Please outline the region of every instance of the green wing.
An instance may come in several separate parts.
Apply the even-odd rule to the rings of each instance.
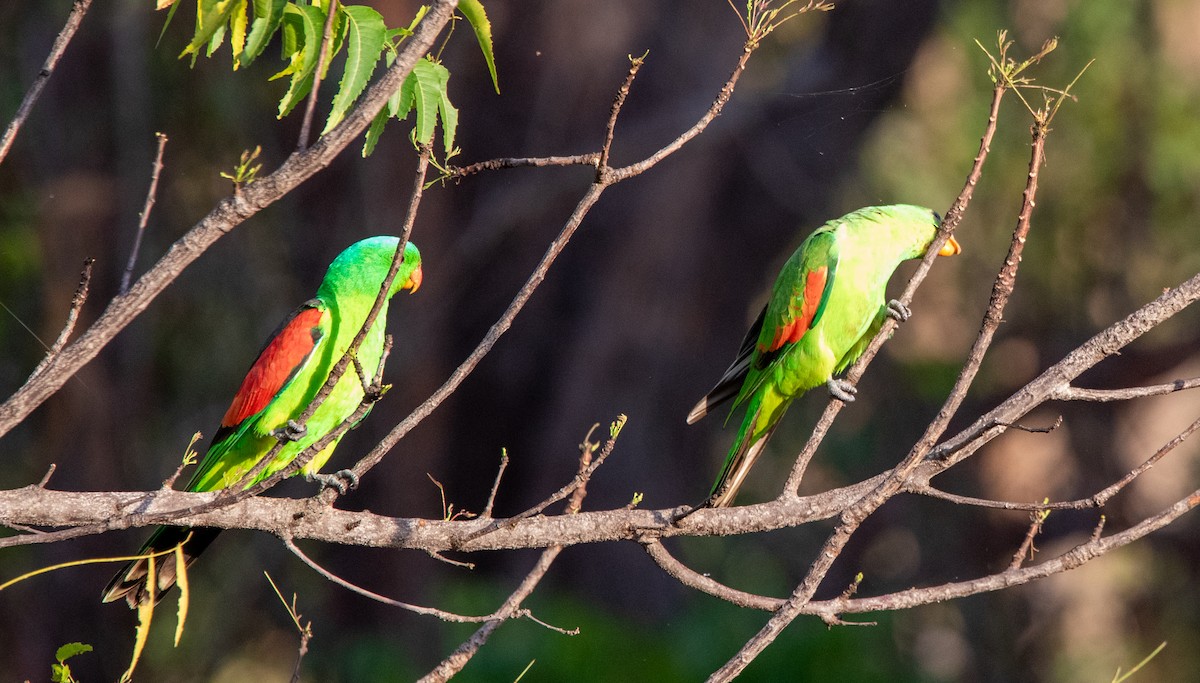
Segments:
[[[733,404],[735,408],[759,388],[769,375],[767,371],[800,342],[823,318],[836,275],[839,257],[838,243],[835,225],[826,225],[809,236],[788,261],[776,281],[771,298],[760,317],[759,328],[755,344],[750,350],[746,371],[746,380]]]
[[[252,469],[277,441],[264,430],[255,428],[264,412],[297,379],[314,373],[322,344],[329,336],[331,317],[325,304],[317,298],[301,306],[283,322],[265,346],[247,374],[224,417],[211,445],[187,487],[188,491],[209,491],[229,485]]]

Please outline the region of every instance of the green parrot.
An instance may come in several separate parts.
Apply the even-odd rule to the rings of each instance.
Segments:
[[[289,439],[270,464],[246,484],[247,488],[286,467],[299,453],[334,429],[356,410],[364,396],[362,381],[352,365],[301,430],[295,421],[307,407],[364,324],[401,242],[396,236],[376,236],[352,244],[333,260],[315,296],[287,317],[265,345],[245,377],[186,490],[197,493],[230,487],[251,471],[283,436]],[[147,561],[133,560],[114,577],[101,596],[105,603],[124,597],[131,607],[162,597],[176,581],[175,555],[156,557],[157,586],[152,591],[146,583]],[[185,566],[190,565],[221,531],[213,528],[160,527],[144,544],[139,554],[170,549],[187,539],[183,546]],[[388,301],[384,305],[355,355],[368,379],[376,374],[382,358]],[[416,292],[422,281],[421,257],[416,246],[408,242],[388,298],[402,290]],[[336,440],[301,468],[307,479],[342,488],[341,478],[354,482],[349,470],[332,475],[318,474],[338,444]]]
[[[911,313],[897,301],[884,302],[887,282],[902,261],[922,257],[936,234],[941,218],[930,209],[909,205],[866,207],[824,224],[805,239],[784,266],[773,287],[772,296],[747,333],[736,358],[712,390],[696,404],[686,419],[691,425],[732,397],[734,410],[745,404],[746,414],[706,505],[718,508],[731,505],[748,472],[793,399],[824,383],[835,397],[846,402],[854,401],[855,388],[844,380],[834,379],[860,356],[888,316],[905,321]],[[959,244],[951,237],[938,253],[945,256],[960,253]]]

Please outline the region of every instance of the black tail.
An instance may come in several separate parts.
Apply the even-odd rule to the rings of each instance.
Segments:
[[[160,527],[144,544],[138,554],[167,551],[182,543],[185,568],[191,565],[222,530],[212,528]],[[150,600],[151,591],[147,583],[147,559],[138,559],[130,562],[111,580],[102,595],[103,602],[109,602],[124,598],[132,609]],[[155,558],[156,584],[153,594],[155,603],[161,600],[167,591],[176,583],[177,570],[175,553],[169,553]]]
[[[731,506],[748,473],[757,460],[774,430],[774,425],[754,443],[749,443],[749,433],[738,446],[735,451],[730,453],[719,477],[714,485],[706,504],[707,507],[727,507]]]

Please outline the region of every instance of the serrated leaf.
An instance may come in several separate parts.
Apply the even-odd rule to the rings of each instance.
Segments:
[[[237,0],[237,3],[231,13],[229,23],[231,49],[233,56],[233,68],[236,72],[240,64],[239,59],[244,49],[246,39],[248,22],[247,7],[247,0]]]
[[[241,65],[248,66],[261,54],[269,40],[278,30],[282,21],[287,0],[253,0],[253,11],[254,19],[250,26],[250,30],[243,50],[237,58]]]
[[[429,9],[429,5],[421,5],[418,9],[411,23],[404,31],[404,35],[405,37],[413,35],[416,27],[427,13]]]
[[[406,117],[410,108],[416,112],[416,122],[413,132],[414,139],[418,142],[428,144],[432,142],[439,114],[442,109],[442,100],[446,98],[446,87],[450,72],[443,66],[426,57],[417,61],[407,80],[412,82],[412,86],[409,90],[411,98],[408,108],[402,99],[401,116]]]
[[[458,9],[471,25],[477,38],[491,77],[496,93],[500,93],[496,68],[494,58],[493,45],[490,22],[480,0],[459,0]]]
[[[367,131],[361,156],[365,158],[372,153],[380,137],[388,119],[392,117],[403,118],[398,116],[404,88],[404,83],[390,96],[385,105],[373,120]],[[393,49],[385,55],[385,68],[389,68],[394,64],[397,54]],[[388,32],[388,41],[394,40],[403,29],[398,29]]]
[[[211,36],[208,43],[205,54],[206,57],[211,57],[214,52],[218,49],[223,42],[226,30],[226,27],[223,23]]]
[[[326,53],[323,71],[321,74],[321,80],[324,81],[328,78],[328,71],[332,64],[334,55],[338,54],[341,50],[345,43],[347,30],[347,21],[343,13],[339,11],[334,17],[333,25],[331,28],[331,39],[330,44],[326,49]],[[322,43],[324,39],[324,20],[322,22],[321,37]]]
[[[286,72],[291,73],[291,81],[288,89],[280,103],[278,117],[286,116],[295,106],[305,98],[311,89],[322,37],[325,16],[318,7],[306,5],[288,5],[285,10],[285,22],[298,21],[298,31],[295,35],[295,40],[298,44],[290,56],[291,62],[290,66],[275,77],[282,75]]]
[[[210,43],[214,33],[223,28],[237,0],[198,0],[197,5],[196,30],[194,36],[179,56],[181,58],[186,55],[196,53]]]
[[[363,149],[360,155],[364,158],[370,156],[378,142],[388,119],[389,115],[386,107],[380,111],[372,121],[365,136]]]
[[[448,90],[443,88],[439,102],[439,110],[442,120],[442,126],[444,146],[444,153],[447,157],[452,155],[454,151],[454,142],[458,121],[458,110],[453,106],[448,97]],[[446,76],[447,80],[449,76],[448,70]],[[448,82],[444,85],[448,86]]]
[[[347,30],[346,35],[347,54],[344,72],[322,135],[326,133],[339,123],[364,89],[375,69],[383,50],[387,32],[386,25],[381,15],[372,8],[365,6],[343,6]]]
[[[303,22],[300,16],[300,12],[297,10],[293,12],[284,12],[281,22],[281,58],[289,61],[288,66],[271,76],[268,80],[275,80],[299,71],[303,56],[302,50],[303,44]],[[289,5],[287,9],[293,9]]]

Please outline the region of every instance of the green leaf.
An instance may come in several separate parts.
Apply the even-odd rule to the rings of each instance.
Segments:
[[[399,110],[403,92],[403,83],[389,98],[385,105],[373,120],[366,134],[361,157],[365,158],[372,153],[389,117],[399,117]],[[398,54],[392,49],[385,56],[386,68],[391,68]],[[395,39],[405,29],[398,29],[388,32],[388,41]]]
[[[157,48],[166,32],[180,4],[176,2],[171,5],[168,12],[162,28],[156,41],[155,46]]]
[[[209,44],[216,32],[222,30],[238,0],[198,0],[197,5],[196,30],[194,36],[180,55],[180,58],[189,54],[197,54],[200,49]]]
[[[223,42],[226,30],[226,26],[222,23],[212,35],[209,40],[205,54],[206,57],[211,57],[214,52],[218,49]]]
[[[326,133],[339,123],[364,89],[375,69],[383,50],[387,32],[386,24],[379,13],[367,6],[343,6],[347,29],[346,36],[347,54],[344,72],[322,135]]]
[[[70,658],[83,653],[91,652],[93,648],[91,645],[79,642],[71,642],[63,645],[56,650],[55,657],[57,661],[61,663]]]
[[[231,14],[229,22],[230,36],[230,44],[233,55],[233,68],[236,72],[239,65],[239,55],[243,52],[246,38],[248,21],[247,10],[247,0],[236,0],[236,4]]]
[[[272,76],[267,80],[275,80],[299,71],[303,57],[302,53],[303,43],[303,22],[300,16],[300,12],[289,5],[286,9],[295,11],[285,11],[282,18],[280,30],[281,36],[281,58],[289,60],[288,66]]]
[[[448,90],[443,87],[439,101],[439,110],[442,120],[442,127],[444,146],[444,154],[448,157],[455,153],[454,143],[458,122],[458,110],[453,106],[448,97]],[[448,82],[449,75],[448,70],[445,76]],[[449,86],[447,82],[442,86]]]
[[[51,665],[51,683],[77,683],[71,672],[70,667],[66,664],[66,660],[77,655],[94,650],[91,645],[78,642],[74,642],[63,645],[57,649],[55,655],[57,663]]]
[[[402,89],[401,103],[398,118],[406,118],[409,110],[416,110],[416,121],[412,136],[416,142],[427,144],[432,144],[439,113],[442,117],[447,153],[452,149],[454,130],[457,124],[457,111],[449,101],[447,91],[449,72],[445,67],[432,61],[428,56],[416,62]]]
[[[292,60],[288,68],[271,78],[276,78],[287,73],[292,74],[288,90],[280,103],[278,117],[283,118],[300,102],[307,96],[312,87],[323,30],[325,15],[319,8],[307,5],[289,5],[285,9],[284,24],[286,29],[290,27],[292,32],[291,54],[284,54]],[[289,49],[288,42],[285,38],[285,50]]]
[[[494,57],[490,22],[483,6],[481,0],[460,0],[458,9],[472,26],[478,41],[490,74],[496,93],[500,93]]]
[[[262,52],[270,38],[275,34],[281,24],[287,0],[253,0],[253,9],[254,17],[243,51],[236,57],[235,68],[238,63],[249,66]]]
[[[333,27],[331,25],[331,38],[330,45],[327,47],[324,68],[321,74],[321,80],[324,81],[328,78],[328,71],[332,64],[333,56],[340,52],[345,43],[347,32],[347,20],[344,14],[340,10],[334,17]],[[321,39],[323,42],[324,36],[324,18],[321,27]]]
[[[380,111],[372,121],[367,131],[364,141],[364,145],[361,154],[363,158],[370,156],[378,142],[389,116],[386,107]]]

